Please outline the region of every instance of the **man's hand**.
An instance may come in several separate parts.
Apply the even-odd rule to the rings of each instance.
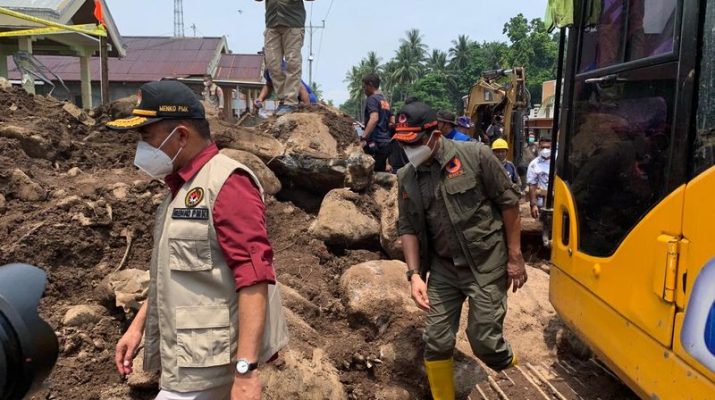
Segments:
[[[513,292],[515,292],[522,287],[527,282],[528,278],[525,266],[525,262],[522,254],[512,256],[510,254],[509,259],[507,266],[507,273],[508,277],[507,290],[513,285]]]
[[[133,372],[132,366],[132,362],[138,352],[142,337],[142,332],[139,330],[135,330],[130,328],[122,337],[117,344],[115,354],[115,362],[118,372],[123,376],[127,376]]]
[[[531,208],[531,214],[533,218],[538,219],[540,215],[539,209],[537,205],[532,205]]]
[[[418,273],[411,276],[411,295],[413,300],[419,308],[428,312],[430,308],[427,292],[427,285]]]
[[[235,375],[234,382],[231,391],[231,400],[260,400],[262,391],[260,378],[258,369],[244,375]]]
[[[263,106],[263,101],[259,99],[257,99],[254,101],[254,105],[257,109],[261,109]]]

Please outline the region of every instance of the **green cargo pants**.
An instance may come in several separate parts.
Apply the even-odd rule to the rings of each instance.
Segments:
[[[507,309],[507,281],[506,276],[483,287],[478,286],[470,267],[454,267],[442,259],[432,263],[428,285],[428,296],[430,303],[430,310],[427,315],[425,331],[423,335],[425,346],[425,359],[429,361],[443,360],[452,358],[456,340],[456,335],[459,329],[460,317],[463,303],[467,298],[469,310],[466,333],[474,355],[491,368],[498,370],[505,368],[511,363],[513,355],[510,345],[503,338],[503,323]]]

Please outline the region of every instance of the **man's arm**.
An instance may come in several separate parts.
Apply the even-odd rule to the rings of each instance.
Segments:
[[[513,291],[515,292],[525,284],[528,278],[525,268],[525,263],[521,249],[521,230],[519,206],[502,209],[502,216],[507,244],[508,252],[508,259],[507,270],[509,281],[507,288],[513,283]]]
[[[257,362],[263,334],[265,327],[265,314],[268,301],[268,283],[260,283],[238,290],[238,324],[239,328],[238,341],[237,359],[243,359],[249,362]],[[261,384],[258,371],[254,370],[246,374],[236,374],[231,392],[232,400],[244,399],[257,400],[261,399]]]
[[[408,266],[408,270],[414,270],[419,271],[419,266],[420,262],[419,258],[419,241],[417,236],[412,234],[403,234],[401,237],[405,259]],[[426,311],[430,309],[429,301],[427,293],[427,285],[419,274],[413,274],[410,279],[411,289],[411,296],[418,307]]]
[[[519,204],[521,194],[519,189],[511,180],[505,172],[501,163],[492,152],[480,151],[480,162],[482,169],[482,179],[488,196],[500,208],[508,250],[507,272],[510,286],[514,282],[514,291],[523,286],[527,279],[525,264],[521,250],[520,236],[521,234]]]
[[[117,344],[115,352],[115,362],[118,372],[124,376],[133,373],[132,362],[138,351],[142,338],[147,315],[148,303],[148,298],[141,307],[127,331],[122,337]]]
[[[363,138],[364,140],[368,140],[368,139],[376,127],[378,123],[379,119],[379,113],[377,112],[372,112],[371,111],[370,116],[363,134]]]
[[[271,95],[273,87],[269,84],[264,84],[258,97],[259,101],[263,102]]]
[[[307,90],[303,84],[302,81],[299,87],[299,98],[301,103],[306,105],[310,104],[310,96]]]
[[[216,94],[218,98],[219,104],[219,108],[220,110],[224,109],[224,95],[223,90],[219,87],[217,86]]]
[[[265,315],[267,304],[267,284],[275,282],[275,273],[272,266],[273,252],[269,241],[265,224],[265,207],[257,187],[251,178],[245,172],[235,172],[224,184],[215,201],[213,217],[218,241],[227,263],[234,275],[235,287],[238,292],[239,319],[238,346],[237,355],[251,362],[257,362],[265,323]],[[232,390],[232,400],[259,400],[261,396],[261,384],[258,371],[243,375],[236,375]]]

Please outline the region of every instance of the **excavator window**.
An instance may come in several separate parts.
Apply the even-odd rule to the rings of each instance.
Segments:
[[[715,5],[708,3],[704,24],[702,50],[699,75],[697,117],[696,117],[693,170],[693,175],[696,175],[715,165],[715,66],[712,61],[715,57]]]
[[[677,0],[592,0],[586,8],[586,25],[582,33],[582,48],[579,72],[586,72],[622,63],[673,53],[678,7]]]

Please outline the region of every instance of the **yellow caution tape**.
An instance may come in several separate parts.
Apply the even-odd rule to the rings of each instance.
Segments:
[[[0,7],[0,15],[5,15],[19,19],[35,23],[49,27],[59,28],[59,29],[68,31],[81,33],[89,35],[107,37],[106,29],[102,28],[86,29],[81,26],[70,25],[66,25],[18,12],[6,8]]]

